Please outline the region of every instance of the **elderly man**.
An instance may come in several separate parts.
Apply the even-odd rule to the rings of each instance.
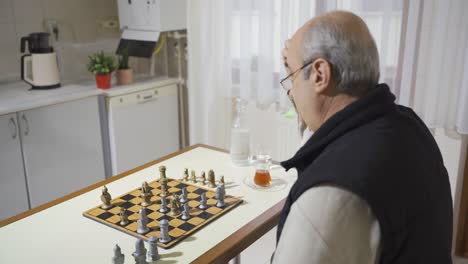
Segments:
[[[325,14],[313,19],[300,28],[288,42],[283,52],[284,61],[289,74],[282,82],[306,127],[315,133],[291,159],[281,163],[287,170],[294,167],[298,170],[298,179],[290,191],[278,225],[277,246],[272,263],[365,264],[447,264],[451,263],[452,221],[452,201],[448,176],[439,150],[429,130],[411,109],[394,104],[395,98],[386,84],[378,84],[379,74],[378,52],[374,40],[362,19],[352,13],[339,11]]]

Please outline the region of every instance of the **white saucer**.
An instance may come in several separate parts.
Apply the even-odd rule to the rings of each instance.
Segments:
[[[279,191],[287,187],[287,182],[284,180],[280,178],[273,176],[271,176],[271,183],[268,187],[264,187],[256,185],[254,182],[254,177],[252,176],[246,176],[248,177],[244,177],[243,182],[245,185],[253,189],[261,191],[272,192]]]

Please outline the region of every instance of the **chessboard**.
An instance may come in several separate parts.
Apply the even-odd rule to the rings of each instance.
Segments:
[[[173,179],[167,178],[168,193],[180,195],[185,186],[188,193],[188,203],[190,207],[190,219],[184,220],[180,217],[183,215],[170,216],[169,213],[159,213],[161,203],[159,194],[161,193],[159,181],[154,181],[149,183],[150,188],[153,195],[151,199],[152,204],[146,208],[146,213],[149,219],[148,227],[151,230],[147,233],[142,235],[137,233],[137,221],[139,218],[139,211],[141,207],[142,198],[140,198],[141,189],[137,188],[132,191],[111,200],[112,207],[108,209],[102,209],[101,206],[97,206],[83,213],[84,216],[93,220],[147,241],[152,236],[159,237],[160,233],[159,228],[159,222],[163,219],[167,219],[169,223],[169,235],[171,239],[168,243],[157,242],[159,246],[166,249],[170,248],[210,223],[243,202],[240,198],[226,195],[225,200],[225,206],[219,209],[216,204],[215,192],[211,189]],[[128,216],[128,224],[121,226],[119,214],[121,207],[125,208]],[[198,208],[200,201],[200,194],[206,191],[207,204],[207,208],[203,210]]]

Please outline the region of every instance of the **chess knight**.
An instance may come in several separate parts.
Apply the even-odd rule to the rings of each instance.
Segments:
[[[174,193],[174,194],[171,195],[170,206],[171,206],[171,210],[169,214],[172,216],[173,216],[177,215],[181,213],[181,206],[178,195]]]

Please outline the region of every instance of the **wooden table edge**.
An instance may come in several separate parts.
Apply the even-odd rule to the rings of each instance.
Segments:
[[[106,179],[64,196],[31,209],[9,218],[0,221],[0,228],[44,210],[63,202],[100,187],[128,176],[138,171],[154,165],[181,154],[187,152],[196,148],[201,147],[222,152],[229,152],[223,149],[203,144],[196,144],[191,146],[184,148],[178,151],[165,156],[161,158],[147,163],[130,170],[122,173],[113,177]]]
[[[251,221],[229,236],[212,248],[197,258],[191,263],[197,264],[216,263],[227,263],[236,256],[273,228],[278,223],[280,215],[286,199],[284,199],[279,202]]]

